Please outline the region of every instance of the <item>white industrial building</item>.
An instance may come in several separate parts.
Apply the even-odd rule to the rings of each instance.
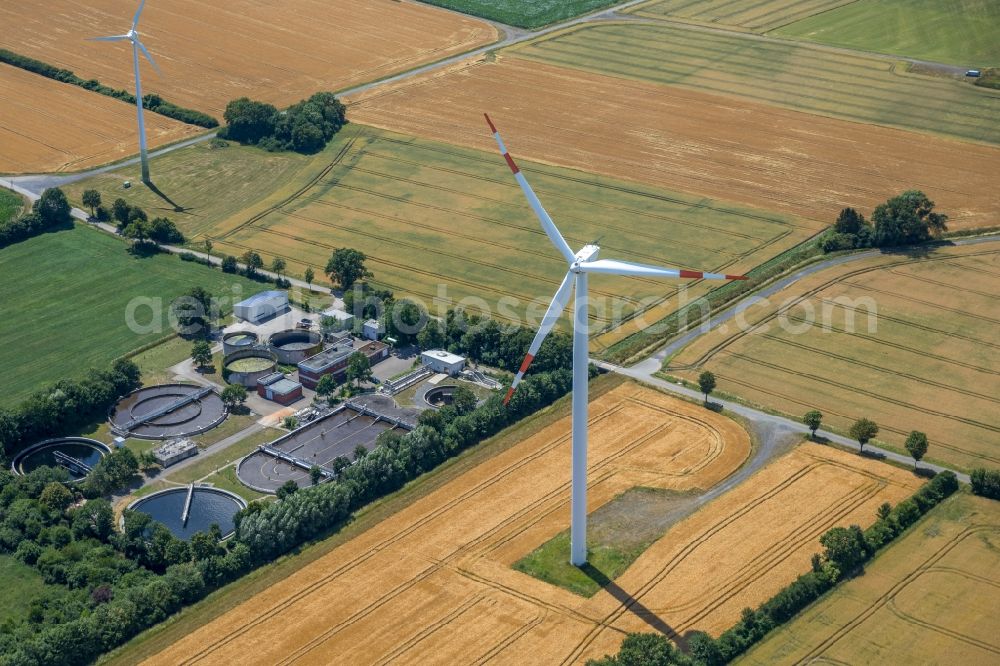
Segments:
[[[249,298],[234,305],[234,313],[236,317],[255,324],[288,311],[289,307],[288,294],[284,291],[273,290],[261,292]]]
[[[380,321],[373,319],[369,319],[364,322],[362,328],[362,337],[366,339],[376,341],[380,339],[385,332],[385,328]]]
[[[334,319],[336,322],[335,330],[351,330],[353,327],[355,319],[354,315],[338,308],[331,308],[321,312],[321,317],[328,317]]]
[[[464,357],[439,349],[425,351],[421,355],[421,363],[436,372],[456,376],[464,369],[466,360]]]

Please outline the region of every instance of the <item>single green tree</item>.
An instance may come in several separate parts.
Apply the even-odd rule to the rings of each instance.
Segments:
[[[304,273],[304,278],[307,283],[309,291],[311,291],[311,285],[315,277],[315,273],[311,267],[307,267]]]
[[[373,275],[364,265],[367,257],[363,252],[349,248],[339,248],[334,250],[325,268],[325,272],[330,278],[332,282],[338,285],[344,290],[350,289],[357,281]]]
[[[323,477],[322,470],[318,466],[314,465],[310,468],[310,477],[312,485],[316,485],[320,482]]]
[[[709,396],[716,387],[716,379],[713,373],[706,370],[701,373],[698,378],[698,383],[700,390],[705,396],[705,403],[708,403]]]
[[[242,261],[245,266],[245,274],[251,278],[257,275],[258,271],[262,269],[264,265],[262,257],[256,252],[252,250],[247,250],[241,257]]]
[[[221,397],[225,405],[231,410],[243,405],[248,396],[247,388],[239,384],[231,384],[222,391]]]
[[[471,412],[475,409],[477,402],[476,395],[470,389],[465,386],[458,386],[454,391],[452,395],[452,406],[459,415],[467,414]]]
[[[367,356],[361,352],[354,352],[349,358],[346,374],[348,381],[354,381],[357,388],[360,388],[360,384],[365,381],[369,381],[372,377],[371,365]]]
[[[821,426],[823,414],[817,410],[810,410],[803,416],[803,422],[810,430],[812,439],[816,439],[816,431]]]
[[[271,271],[281,278],[286,267],[286,263],[283,259],[279,257],[275,257],[271,264]]]
[[[205,251],[208,259],[208,266],[211,267],[212,265],[211,261],[212,257],[212,251],[214,246],[212,241],[209,239],[205,239],[204,244]]]
[[[71,206],[63,191],[59,188],[49,188],[44,190],[40,198],[33,203],[33,211],[40,216],[47,228],[59,225],[71,224]]]
[[[872,420],[865,418],[860,418],[851,425],[849,433],[852,438],[859,442],[861,452],[863,453],[864,446],[872,439],[877,436],[879,429],[878,425]]]
[[[40,505],[51,511],[60,513],[70,506],[73,500],[73,493],[61,483],[57,482],[51,482],[45,486],[39,498]]]
[[[892,508],[891,504],[889,502],[885,502],[879,506],[877,510],[877,517],[882,520],[886,520],[890,516]]]
[[[358,444],[354,450],[354,460],[358,461],[364,458],[368,454],[368,450],[363,444]]]
[[[328,374],[321,377],[316,386],[316,394],[322,397],[328,397],[334,393],[338,385],[334,375]]]
[[[236,258],[230,255],[225,255],[222,259],[221,264],[221,268],[223,272],[232,274],[238,272],[238,262]]]
[[[299,490],[297,483],[293,480],[290,479],[283,484],[276,492],[278,499],[284,499],[291,496]]]
[[[906,449],[914,460],[914,468],[916,469],[918,463],[924,456],[928,449],[928,439],[925,433],[918,431],[912,431],[906,439],[905,444]]]
[[[910,190],[890,199],[876,208],[872,217],[874,225],[874,244],[879,247],[887,247],[924,242],[932,238],[938,238],[947,228],[947,215],[934,212],[935,204],[922,191]]]
[[[286,429],[291,430],[295,430],[298,426],[298,420],[293,416],[286,416],[283,421],[283,425]]]
[[[191,356],[193,362],[199,367],[208,367],[212,362],[212,353],[211,344],[206,340],[198,340],[193,344]]]
[[[95,217],[95,211],[96,207],[100,206],[102,202],[102,199],[99,191],[92,189],[87,189],[82,194],[82,201],[83,205],[89,207],[91,211],[91,217]]]

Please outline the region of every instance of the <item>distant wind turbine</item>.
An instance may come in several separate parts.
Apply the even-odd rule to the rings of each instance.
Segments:
[[[490,118],[486,114],[486,119],[502,154],[549,239],[568,263],[568,270],[550,305],[504,400],[504,405],[508,403],[545,338],[552,329],[569,302],[571,290],[576,292],[573,319],[572,448],[571,531],[571,564],[582,567],[587,562],[586,529],[587,516],[586,509],[587,437],[588,405],[588,332],[588,273],[649,277],[721,280],[747,280],[745,276],[728,275],[659,267],[616,260],[596,258],[600,249],[596,242],[585,246],[574,254],[510,155]]]
[[[144,183],[150,184],[146,137],[143,112],[143,102],[140,77],[139,62],[139,50],[145,57],[159,76],[161,72],[149,52],[139,39],[137,28],[140,17],[146,0],[141,0],[132,22],[131,28],[128,33],[121,35],[91,38],[90,41],[100,41],[113,42],[126,40],[131,41],[133,56],[135,87],[141,168],[141,178]]]

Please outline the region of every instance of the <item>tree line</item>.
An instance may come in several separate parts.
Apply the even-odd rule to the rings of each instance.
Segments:
[[[126,90],[112,88],[101,83],[96,79],[83,79],[70,70],[59,68],[39,60],[18,54],[6,49],[0,49],[0,62],[5,63],[60,82],[78,86],[94,92],[135,104],[135,96]],[[182,122],[212,129],[220,125],[216,119],[202,112],[181,107],[163,100],[159,95],[151,94],[143,96],[143,107]]]
[[[959,489],[957,477],[951,472],[942,472],[925,484],[910,498],[893,507],[886,503],[879,507],[874,525],[863,531],[858,525],[831,528],[819,538],[824,551],[812,556],[812,570],[802,575],[756,608],[744,608],[739,621],[717,638],[697,631],[686,634],[686,650],[681,652],[662,634],[632,634],[624,640],[618,654],[587,662],[589,666],[721,666],[740,656],[774,629],[789,621],[799,612],[841,581],[861,573],[864,565],[875,553],[901,534],[924,514]]]
[[[235,140],[243,144],[256,145],[271,152],[289,150],[306,154],[318,153],[346,123],[346,108],[333,93],[320,92],[281,111],[273,105],[244,97],[233,100],[227,104],[224,116],[226,124],[218,133],[219,138]]]

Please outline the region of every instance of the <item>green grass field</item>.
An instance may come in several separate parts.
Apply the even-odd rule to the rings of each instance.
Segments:
[[[805,44],[778,43],[731,34],[717,34],[649,24],[603,24],[569,32],[514,48],[518,55],[547,63],[744,98],[815,114],[861,122],[929,132],[964,139],[1000,144],[1000,94],[955,80],[907,74],[902,67],[872,56],[830,53]]]
[[[785,26],[775,32],[777,36],[800,38],[817,42],[975,68],[1000,65],[1000,4],[994,0],[861,0]]]
[[[101,193],[103,204],[109,208],[115,199],[121,198],[146,210],[150,217],[166,216],[180,225],[191,240],[197,242],[201,233],[227,219],[263,203],[269,196],[296,189],[306,182],[313,173],[333,159],[336,153],[330,148],[310,157],[292,152],[270,153],[258,148],[230,143],[226,148],[212,148],[212,142],[202,142],[156,158],[150,163],[154,184],[166,199],[140,183],[137,166],[125,167],[73,183],[63,188],[74,205],[82,209],[82,191],[94,188]],[[123,181],[131,181],[133,185],[128,191],[122,188]]]
[[[24,205],[24,201],[21,196],[9,190],[4,189],[0,189],[0,226],[15,218],[22,210]]]
[[[342,161],[299,198],[266,215],[213,233],[216,250],[238,255],[251,248],[268,257],[284,256],[292,274],[300,274],[310,265],[319,276],[333,248],[348,246],[365,252],[375,283],[421,300],[436,314],[435,298],[444,297],[454,304],[467,297],[480,297],[501,319],[522,319],[526,306],[538,299],[547,303],[562,279],[566,265],[550,245],[502,159],[497,155],[355,126]],[[573,248],[599,238],[606,255],[634,261],[735,272],[753,267],[817,231],[815,223],[570,170],[524,162],[522,166]],[[608,278],[592,281],[591,296],[609,304],[612,297],[621,297],[624,315],[657,303],[675,294],[678,284],[648,279]],[[610,305],[595,317],[595,326],[606,325],[613,315]],[[504,310],[497,310],[501,298],[511,299]]]
[[[619,3],[624,0],[421,0],[427,3],[511,25],[524,28],[536,28],[561,21]]]
[[[683,20],[704,24],[725,26],[756,32],[764,32],[850,3],[855,0],[660,0],[641,5],[630,11],[637,15],[649,18]]]
[[[864,574],[841,584],[732,663],[747,666],[800,663],[831,664],[996,664],[1000,646],[996,631],[996,610],[1000,603],[1000,503],[961,492],[941,503],[866,566]]]
[[[127,253],[125,244],[105,233],[79,226],[74,229],[32,238],[4,249],[0,263],[0,302],[4,316],[0,320],[0,361],[7,387],[0,399],[0,406],[11,406],[41,386],[63,377],[78,377],[92,367],[104,368],[116,357],[161,338],[170,332],[167,316],[169,302],[193,286],[203,286],[220,298],[244,298],[267,287],[164,254],[140,260]],[[135,309],[136,322],[150,326],[150,330],[134,333],[125,322],[129,303],[141,298],[151,305]],[[163,318],[154,320],[150,308],[157,308]],[[158,329],[153,321],[163,321]]]
[[[56,586],[51,586],[44,583],[41,575],[34,567],[24,564],[10,555],[0,555],[0,583],[3,587],[4,593],[0,599],[0,625],[9,619],[22,617],[27,611],[34,600],[45,595],[47,591],[60,592],[63,588]]]

